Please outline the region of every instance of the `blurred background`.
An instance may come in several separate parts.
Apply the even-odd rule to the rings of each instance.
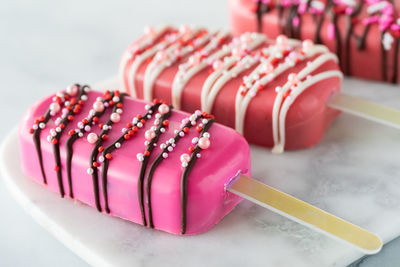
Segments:
[[[38,1],[3,0],[0,10],[0,75],[2,83],[0,102],[3,125],[0,129],[0,138],[3,140],[12,127],[16,126],[23,113],[31,104],[42,96],[53,92],[75,82],[92,84],[116,75],[121,53],[141,33],[146,25],[156,25],[160,23],[185,24],[198,24],[214,29],[218,28],[229,29],[228,22],[227,0],[187,1],[182,0],[156,1],[125,1],[121,0],[107,1],[92,0],[80,1],[75,0],[63,1],[42,0]],[[87,264],[71,252],[40,226],[28,215],[23,210],[9,194],[0,178],[0,266],[87,266]],[[396,254],[400,247],[400,240],[395,240],[376,256],[362,259],[352,266],[393,266],[400,258]]]

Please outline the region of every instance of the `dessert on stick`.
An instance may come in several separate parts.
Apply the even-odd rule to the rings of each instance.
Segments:
[[[251,179],[249,147],[244,138],[234,130],[214,122],[214,116],[197,110],[192,114],[176,111],[164,101],[155,99],[151,103],[136,100],[118,91],[107,91],[103,93],[91,91],[89,86],[76,84],[63,91],[43,99],[28,110],[20,125],[19,134],[22,169],[27,176],[65,197],[73,198],[94,207],[99,211],[153,228],[175,234],[198,234],[210,229],[235,207],[243,197],[312,228],[351,244],[365,253],[376,253],[382,246],[381,239],[361,228],[268,186]]]
[[[280,35],[274,40],[269,40],[264,34],[254,33],[245,33],[235,38],[223,31],[210,32],[196,27],[182,26],[178,29],[171,26],[147,28],[144,35],[134,42],[123,54],[120,67],[120,79],[122,88],[130,95],[150,101],[154,96],[172,102],[175,108],[190,112],[200,109],[215,115],[216,121],[235,129],[251,143],[273,148],[274,152],[280,153],[286,149],[298,149],[310,147],[319,142],[330,123],[340,114],[340,110],[376,120],[377,110],[383,107],[377,106],[367,114],[347,101],[346,105],[336,97],[340,95],[340,99],[354,100],[340,93],[342,74],[339,69],[337,57],[324,46],[315,44],[310,40],[299,41]],[[366,109],[371,109],[369,103],[358,99]],[[400,113],[393,110],[388,110],[395,119]],[[400,119],[395,120],[395,125],[400,126]],[[387,118],[379,116],[381,122]]]
[[[238,35],[245,32],[262,32],[271,38],[276,38],[279,34],[284,34],[291,38],[304,40],[309,39],[317,43],[325,45],[338,56],[341,68],[345,74],[361,78],[385,81],[392,83],[398,83],[400,74],[399,61],[400,32],[399,1],[381,0],[300,0],[296,1],[288,0],[229,0],[230,23],[233,34]]]

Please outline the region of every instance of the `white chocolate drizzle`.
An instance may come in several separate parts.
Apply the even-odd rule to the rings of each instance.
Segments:
[[[162,71],[176,62],[181,58],[191,53],[208,42],[212,35],[213,34],[208,33],[200,34],[204,30],[196,29],[192,29],[189,33],[185,34],[182,38],[184,42],[192,41],[192,44],[181,44],[179,41],[169,47],[164,51],[160,51],[156,54],[151,63],[147,66],[144,77],[143,86],[144,99],[148,101],[152,101],[153,91],[153,86],[157,78],[162,72]]]
[[[135,79],[137,68],[141,65],[144,60],[148,58],[151,53],[148,49],[153,46],[155,41],[167,32],[167,31],[172,28],[168,25],[163,25],[156,29],[150,28],[145,34],[140,42],[134,45],[124,53],[121,61],[119,74],[120,73],[122,83],[121,85],[123,89],[134,97],[136,97]],[[128,77],[128,84],[126,84],[125,79],[125,72],[129,65],[128,63],[133,59],[132,65],[130,65],[130,74]],[[164,46],[168,46],[168,41],[165,41],[155,46],[159,49]],[[154,46],[150,51],[157,51]]]

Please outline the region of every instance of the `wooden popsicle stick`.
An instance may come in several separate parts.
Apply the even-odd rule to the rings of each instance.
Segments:
[[[232,182],[227,188],[227,190],[270,210],[319,232],[343,241],[354,246],[365,254],[374,254],[380,251],[382,247],[382,242],[379,237],[370,232],[318,208],[296,198],[255,180],[243,175],[239,175],[237,179]]]
[[[327,105],[332,108],[370,120],[396,128],[400,130],[400,111],[392,108],[380,105],[370,101],[365,100],[361,98],[342,93],[339,93],[334,95],[328,100]]]

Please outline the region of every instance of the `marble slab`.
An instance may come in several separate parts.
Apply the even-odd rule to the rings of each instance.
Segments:
[[[76,201],[65,200],[25,177],[20,170],[17,136],[14,129],[3,143],[0,155],[1,172],[8,187],[20,204],[46,229],[53,234],[64,244],[90,264],[97,266],[346,266],[363,255],[352,247],[329,238],[246,201],[242,202],[236,209],[211,230],[198,236],[181,237],[147,229],[135,224],[100,214],[93,209]],[[277,155],[271,154],[268,149],[252,146],[251,151],[254,178],[317,206],[380,235],[385,243],[400,235],[400,170],[399,166],[400,132],[393,129],[344,114],[329,128],[322,142],[314,148]],[[345,79],[346,92],[377,100],[377,102],[399,108],[399,87],[349,79]],[[117,88],[117,84],[113,78],[98,87]]]

